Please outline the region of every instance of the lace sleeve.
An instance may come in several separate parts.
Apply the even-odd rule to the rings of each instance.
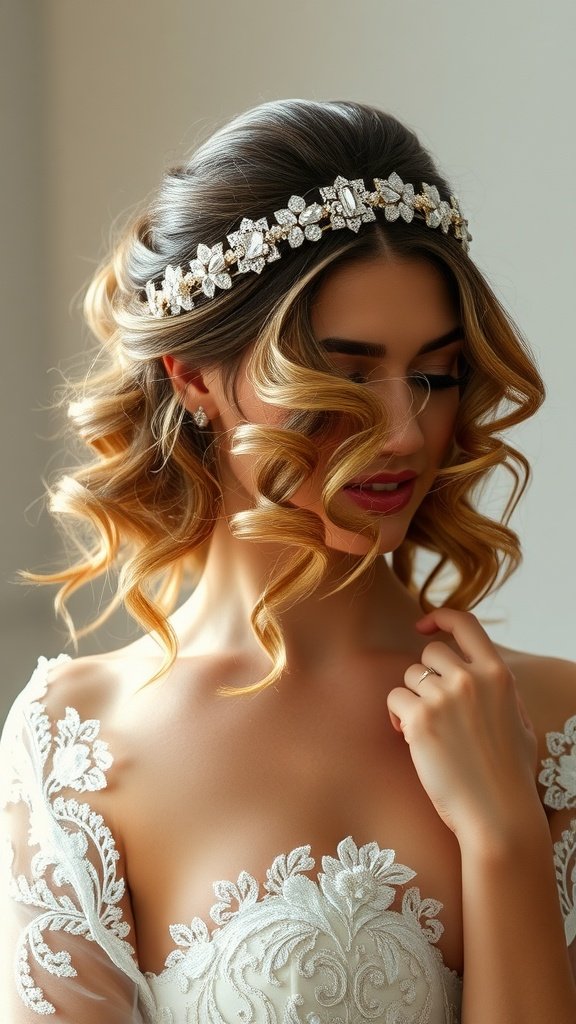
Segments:
[[[105,742],[99,737],[100,723],[96,720],[81,721],[76,710],[67,706],[63,718],[53,723],[44,704],[33,698],[44,696],[49,668],[68,657],[50,660],[40,659],[36,672],[11,709],[0,743],[2,873],[0,891],[0,925],[3,935],[1,963],[4,976],[0,990],[0,1019],[19,1024],[32,1024],[41,1015],[52,1015],[64,1024],[141,1024],[153,1018],[150,996],[128,940],[130,911],[124,880],[116,873],[119,856],[114,839],[101,814],[75,796],[104,789],[112,758]]]
[[[551,732],[546,735],[547,749],[551,756],[543,760],[539,780],[545,790],[544,803],[553,810],[550,823],[554,846],[554,863],[567,943],[576,979],[576,714],[565,722],[564,732]]]

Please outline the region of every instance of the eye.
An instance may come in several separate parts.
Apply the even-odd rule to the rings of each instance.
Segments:
[[[356,383],[361,384],[366,384],[369,382],[367,376],[360,371],[354,371],[346,375],[348,379]]]
[[[417,388],[424,390],[443,390],[460,386],[465,383],[469,375],[470,367],[462,353],[458,353],[452,364],[453,373],[426,373],[422,371],[415,371],[405,379],[412,381]],[[380,378],[375,369],[367,370],[339,367],[340,373],[352,382],[363,386],[377,383]]]
[[[465,383],[468,378],[468,368],[459,376],[453,376],[449,374],[426,374],[422,372],[418,372],[410,376],[417,386],[423,389],[439,390],[457,387]]]
[[[461,374],[456,376],[449,374],[427,374],[421,371],[418,371],[410,375],[408,379],[413,380],[416,386],[422,389],[441,390],[460,386],[465,383],[469,375],[469,367],[466,366]],[[371,383],[370,378],[365,374],[357,370],[346,374],[347,379],[362,386]]]

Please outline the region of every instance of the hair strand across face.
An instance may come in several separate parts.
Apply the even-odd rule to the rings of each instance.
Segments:
[[[171,354],[198,370],[220,367],[233,403],[239,363],[251,349],[254,388],[260,396],[286,410],[286,422],[276,428],[247,423],[236,431],[236,450],[253,452],[259,494],[254,507],[238,515],[231,524],[235,534],[253,542],[276,540],[291,548],[291,561],[273,573],[252,612],[252,629],[272,662],[266,678],[233,694],[256,692],[277,680],[285,667],[285,651],[279,621],[280,610],[314,592],[325,576],[328,553],[318,517],[288,504],[296,487],[314,470],[316,439],[336,423],[346,422],[355,440],[337,453],[323,487],[327,515],[336,516],[333,501],[339,485],[371,462],[386,436],[386,416],[368,391],[332,375],[310,329],[310,306],[327,275],[346,262],[378,258],[428,260],[443,275],[463,325],[468,376],[462,391],[451,449],[436,482],[415,513],[403,543],[393,552],[392,567],[401,582],[416,594],[424,611],[432,607],[428,594],[446,568],[456,576],[445,601],[455,608],[470,609],[509,577],[521,560],[519,538],[507,524],[531,476],[526,458],[499,434],[533,415],[544,400],[544,386],[526,341],[458,240],[417,220],[389,222],[380,214],[357,232],[329,231],[319,242],[305,243],[258,274],[248,274],[205,304],[175,317],[157,318],[142,312],[146,281],[160,279],[167,265],[182,265],[195,256],[199,242],[211,246],[238,228],[242,218],[271,217],[293,195],[306,197],[338,175],[367,180],[396,172],[404,182],[427,182],[445,200],[453,191],[416,135],[391,115],[368,105],[346,101],[278,100],[255,107],[223,126],[193,152],[188,161],[168,171],[151,203],[127,225],[86,291],[86,320],[103,348],[102,368],[71,388],[70,426],[90,457],[50,488],[51,509],[81,553],[71,565],[51,574],[22,573],[26,580],[60,585],[55,604],[75,636],[66,601],[78,589],[116,570],[117,588],[110,606],[84,632],[97,626],[122,602],[141,627],[158,638],[166,658],[153,680],[167,672],[177,655],[177,640],[168,618],[186,582],[199,580],[222,502],[216,440],[210,428],[200,431],[175,395],[161,358]],[[472,496],[498,465],[511,474],[514,488],[500,522],[477,510]],[[351,511],[349,528],[366,530],[372,545],[342,586],[372,565],[379,549],[366,517]],[[418,550],[433,552],[438,561],[420,586],[415,585]]]

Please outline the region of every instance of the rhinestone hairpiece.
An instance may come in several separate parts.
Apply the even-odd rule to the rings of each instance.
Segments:
[[[233,277],[249,272],[260,274],[266,265],[282,257],[277,245],[287,241],[293,250],[307,241],[318,241],[326,230],[345,228],[358,232],[361,224],[376,220],[374,209],[383,209],[387,222],[394,222],[400,217],[409,224],[415,216],[425,219],[427,227],[440,228],[446,234],[451,227],[466,253],[472,238],[467,229],[468,222],[461,214],[458,198],[450,194],[450,202],[441,199],[437,187],[422,183],[422,192],[416,194],[413,184],[404,183],[395,171],[386,179],[373,178],[375,191],[368,191],[362,179],[349,180],[339,175],[332,185],[319,188],[323,203],[313,202],[308,205],[303,197],[294,195],[288,200],[287,208],[274,212],[277,223],[269,226],[266,217],[255,220],[244,217],[238,230],[226,236],[230,247],[224,252],[224,243],[219,242],[212,246],[198,244],[196,257],[190,261],[188,272],[180,266],[168,265],[159,288],[150,279],[145,285],[150,310],[155,317],[173,316],[192,309],[197,298],[213,298],[217,289],[231,289]],[[229,273],[236,263],[236,272]]]

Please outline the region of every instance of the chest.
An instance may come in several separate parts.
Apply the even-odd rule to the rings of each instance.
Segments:
[[[400,911],[405,890],[417,886],[423,899],[433,898],[443,905],[437,917],[445,928],[437,943],[447,965],[461,972],[462,950],[460,858],[456,840],[439,818],[415,774],[406,742],[391,727],[384,697],[359,702],[353,694],[302,704],[297,700],[276,700],[271,693],[268,700],[209,705],[182,729],[174,729],[174,714],[168,715],[166,735],[161,717],[155,721],[154,733],[146,747],[146,762],[127,775],[122,819],[139,959],[144,970],[159,971],[173,946],[168,926],[200,917],[211,928],[215,927],[209,911],[218,902],[213,883],[223,880],[236,884],[244,871],[243,884],[261,899],[266,897],[265,883],[275,858],[306,846],[313,865],[304,872],[316,885],[324,857],[338,858],[339,843],[350,836],[357,849],[375,843],[380,851],[394,850],[395,862],[410,869],[410,880],[393,884],[394,898],[390,906]],[[367,882],[358,863],[349,877],[362,884]]]

